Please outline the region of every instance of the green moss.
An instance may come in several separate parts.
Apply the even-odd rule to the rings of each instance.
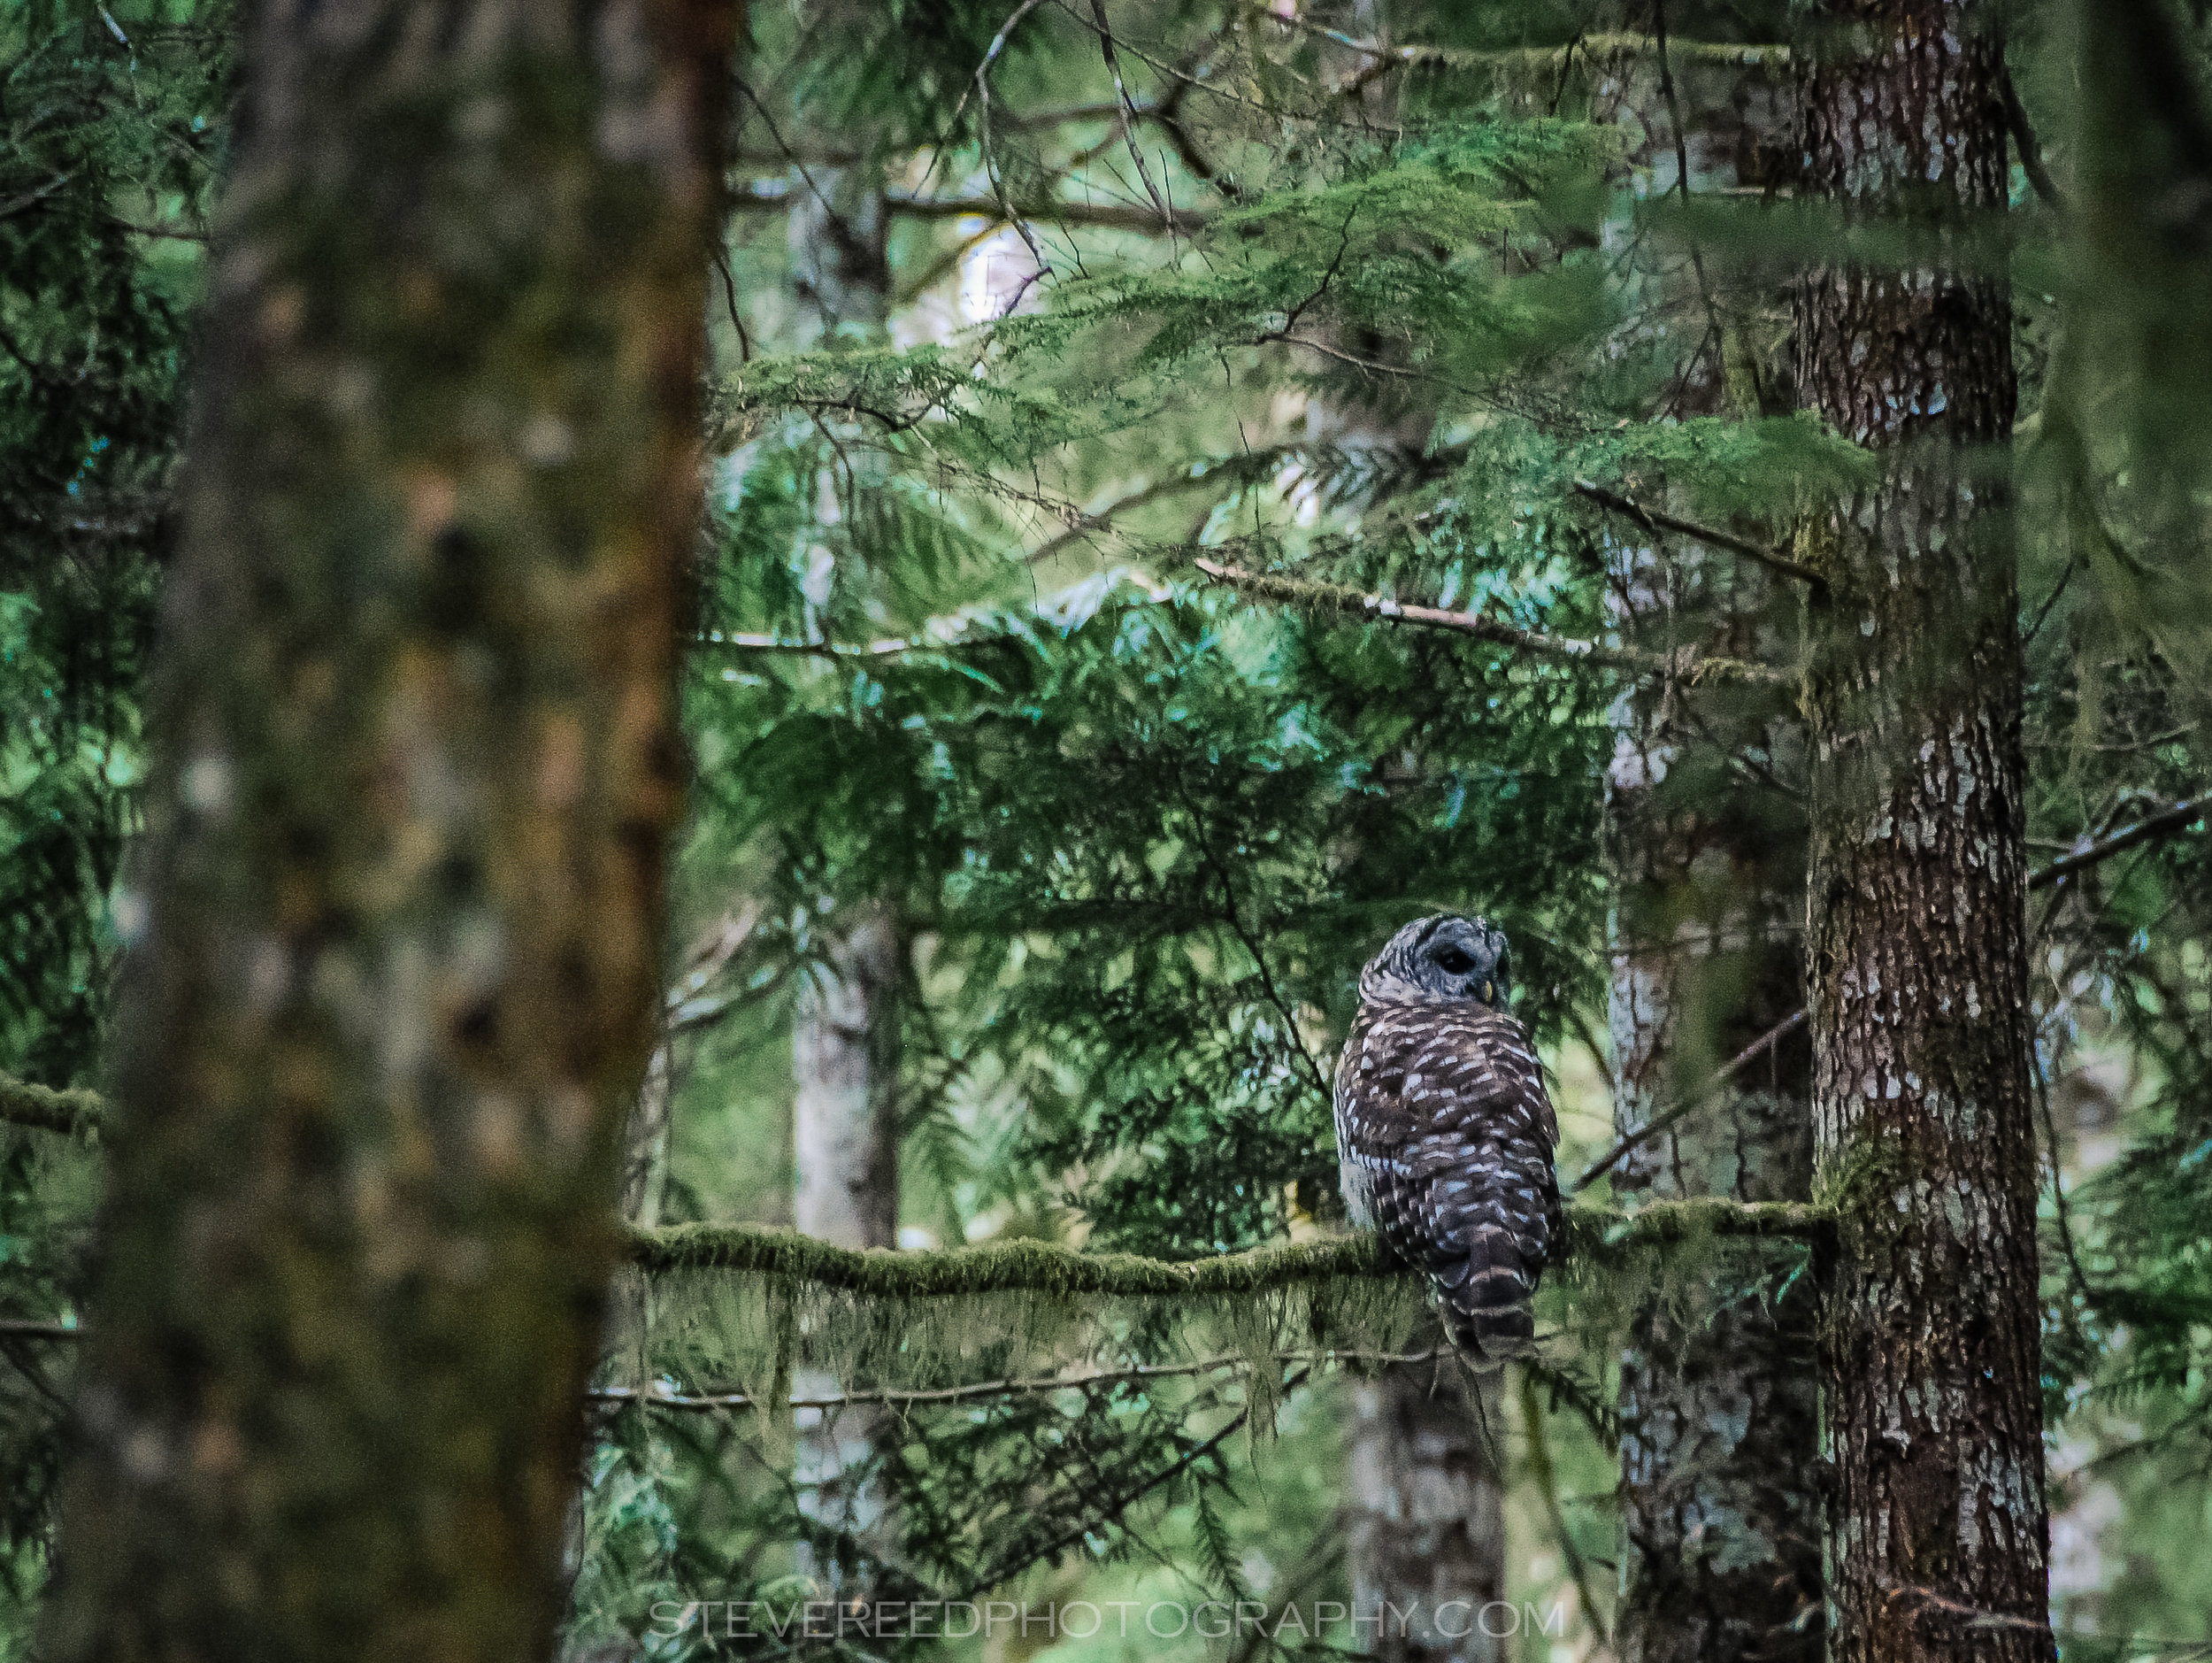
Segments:
[[[0,1120],[76,1137],[90,1137],[96,1135],[105,1113],[106,1105],[96,1093],[85,1089],[58,1090],[0,1073]]]

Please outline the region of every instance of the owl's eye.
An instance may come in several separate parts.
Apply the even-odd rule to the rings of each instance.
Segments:
[[[1456,948],[1448,948],[1434,955],[1434,962],[1449,974],[1463,974],[1473,968],[1474,961],[1467,953]]]

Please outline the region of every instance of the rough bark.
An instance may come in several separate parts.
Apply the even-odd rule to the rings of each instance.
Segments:
[[[1455,1368],[1398,1364],[1355,1390],[1344,1518],[1354,1610],[1371,1655],[1396,1663],[1501,1663],[1502,1638],[1486,1631],[1484,1610],[1505,1598],[1505,1539],[1502,1483],[1465,1376]],[[1490,1628],[1507,1631],[1494,1610],[1486,1618]]]
[[[1774,1253],[1710,1251],[1688,1282],[1664,1285],[1634,1314],[1624,1353],[1618,1397],[1623,1567],[1615,1644],[1625,1663],[1818,1658],[1822,1645],[1818,1422],[1812,1286],[1801,1279],[1776,1298]],[[1624,698],[1609,791],[1609,832],[1617,886],[1610,999],[1617,1131],[1626,1136],[1795,1008],[1800,989],[1799,943],[1787,914],[1803,882],[1801,828],[1708,782],[1670,792],[1690,752],[1715,743],[1787,740],[1787,721],[1754,722],[1748,735],[1723,712],[1686,712],[1689,689]],[[1745,1201],[1801,1201],[1811,1187],[1808,1047],[1794,1038],[1778,1044],[1742,1083],[1638,1147],[1614,1173],[1616,1193],[1647,1202],[1709,1195]]]
[[[126,912],[143,915],[129,964],[90,1348],[42,1655],[55,1659],[519,1659],[545,1655],[562,1603],[561,1533],[581,1445],[580,1401],[611,1265],[623,1117],[653,1039],[664,839],[682,789],[672,701],[677,576],[695,530],[698,358],[732,0],[591,0],[572,6],[270,0],[250,18],[234,179],[219,240],[180,554],[166,597],[146,862]]]
[[[1613,1639],[1624,1663],[1717,1663],[1819,1657],[1822,1583],[1814,1301],[1809,1282],[1774,1299],[1774,1253],[1711,1253],[1691,1279],[1657,1290],[1631,1320],[1618,1389],[1622,1563]],[[1799,713],[1766,688],[1701,686],[1663,677],[1639,681],[1613,707],[1615,755],[1608,774],[1607,839],[1616,902],[1610,923],[1610,1009],[1616,1131],[1628,1136],[1798,1006],[1804,863],[1803,812],[1784,785],[1802,757]],[[1742,1082],[1636,1149],[1613,1174],[1616,1194],[1639,1204],[1696,1197],[1801,1202],[1812,1183],[1807,1046],[1798,1038],[1779,1045]],[[1694,194],[1769,184],[1790,135],[1786,90],[1767,67],[1671,59],[1663,82],[1656,62],[1637,63],[1618,81],[1631,165],[1678,190],[1684,159]],[[1678,540],[1664,547],[1628,541],[1613,556],[1613,616],[1625,640],[1661,651],[1694,642],[1702,654],[1784,661],[1795,638],[1799,610],[1793,588],[1745,558]],[[1639,279],[1647,298],[1709,313],[1674,393],[1685,413],[1759,413],[1755,339],[1779,326],[1758,292],[1715,291],[1678,244],[1640,248]]]
[[[1831,581],[1815,611],[1807,698],[1813,744],[1809,987],[1819,1182],[1847,1212],[1823,1342],[1832,1462],[1833,1656],[1847,1662],[2048,1658],[2033,1154],[2029,1092],[2020,663],[2016,583],[2001,468],[2015,412],[2008,293],[2001,280],[1954,271],[1827,268],[1802,281],[1796,306],[1800,400],[1882,459],[1882,478],[1807,527],[1805,543]],[[1851,216],[1904,215],[1939,229],[2003,209],[2008,175],[1997,7],[1968,0],[1893,0],[1829,8],[1801,85],[1806,189]]]

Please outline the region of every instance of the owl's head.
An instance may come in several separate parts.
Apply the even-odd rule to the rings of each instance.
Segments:
[[[1387,1002],[1421,997],[1470,1000],[1503,1011],[1510,999],[1509,947],[1505,935],[1484,919],[1436,914],[1415,921],[1400,929],[1363,969],[1359,985],[1363,1002]]]

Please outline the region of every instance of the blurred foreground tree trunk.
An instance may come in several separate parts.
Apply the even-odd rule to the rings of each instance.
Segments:
[[[2009,295],[1985,246],[1973,269],[1818,268],[1801,281],[1795,320],[1800,403],[1880,457],[1880,475],[1807,527],[1807,550],[1830,580],[1813,609],[1809,985],[1817,1154],[1823,1189],[1844,1207],[1842,1243],[1823,1335],[1833,1475],[1832,1585],[1837,1663],[2049,1658],[2035,1216],[2037,1187],[2030,1097],[2021,667],[2016,567],[2005,497],[2015,397]],[[2006,110],[1998,6],[1972,0],[1872,0],[1830,6],[1816,22],[1801,93],[1807,191],[1852,220],[1898,219],[1962,249],[1991,239],[2007,200]]]
[[[546,1654],[561,1603],[560,1538],[582,1437],[580,1401],[613,1254],[623,1115],[653,1039],[664,838],[682,789],[672,699],[678,573],[695,531],[697,390],[706,258],[734,0],[267,3],[247,25],[245,78],[157,693],[158,764],[116,1083],[120,1106],[85,1383],[43,1651],[50,1659],[526,1659]]]

